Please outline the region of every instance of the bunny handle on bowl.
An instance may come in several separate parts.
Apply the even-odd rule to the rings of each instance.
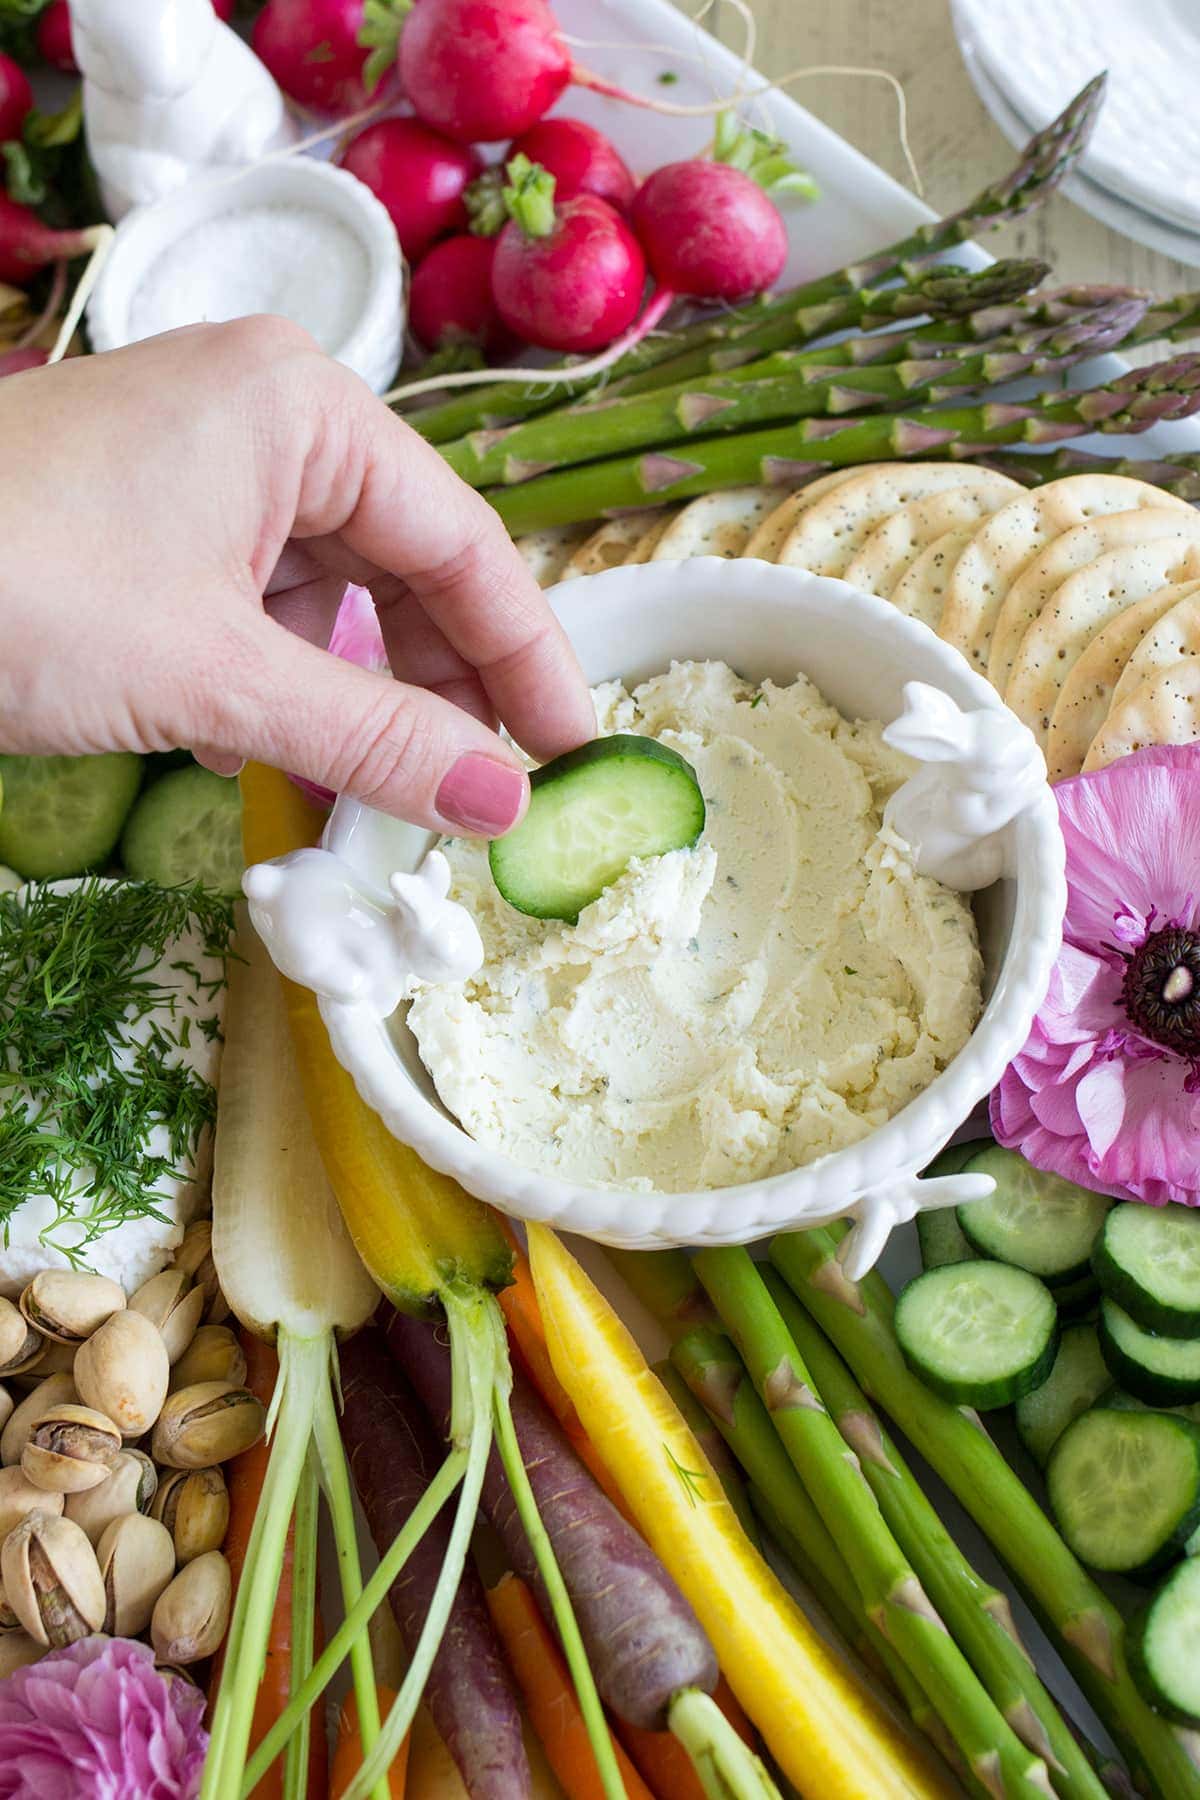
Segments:
[[[361,1010],[380,1020],[389,1016],[412,989],[413,978],[438,981],[465,980],[483,965],[483,946],[471,913],[449,898],[450,868],[442,852],[431,849],[415,872],[392,872],[385,890],[363,876],[339,854],[323,848],[304,848],[249,868],[242,879],[251,919],[280,972],[325,1000]]]
[[[849,1212],[856,1223],[840,1247],[839,1259],[849,1280],[856,1281],[866,1275],[879,1259],[894,1228],[910,1222],[920,1212],[964,1204],[989,1197],[996,1185],[991,1176],[963,1173],[950,1176],[922,1179],[916,1176],[900,1179],[861,1195]]]
[[[905,710],[882,732],[886,743],[912,757],[921,765],[890,799],[884,812],[884,826],[914,851],[916,870],[960,891],[976,891],[1011,873],[1014,866],[1013,821],[1043,794],[1047,780],[1045,761],[1032,733],[1012,712],[994,707],[962,710],[947,693],[926,683],[911,680],[904,687]]]

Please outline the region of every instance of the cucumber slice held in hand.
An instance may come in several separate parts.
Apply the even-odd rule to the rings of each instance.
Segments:
[[[1084,1413],[1064,1430],[1050,1455],[1046,1480],[1052,1510],[1064,1540],[1084,1564],[1103,1573],[1146,1573],[1182,1552],[1200,1521],[1200,1430],[1177,1416],[1152,1412],[1129,1412],[1101,1407]]]
[[[167,887],[197,882],[216,893],[238,896],[243,868],[240,789],[236,780],[219,776],[194,763],[164,775],[143,793],[129,818],[121,842],[122,859],[128,876]]]
[[[490,869],[497,889],[509,904],[526,915],[573,923],[636,858],[655,856],[696,844],[705,826],[705,804],[695,772],[680,754],[653,739],[635,734],[618,734],[590,742],[551,761],[531,774],[531,804],[519,825],[489,846]]]
[[[984,1410],[1006,1405],[1037,1388],[1050,1374],[1058,1344],[1057,1311],[1046,1285],[1024,1271],[999,1262],[973,1260],[934,1267],[911,1281],[897,1298],[894,1332],[907,1363],[932,1391],[952,1403]]]
[[[79,875],[104,865],[114,849],[142,780],[142,758],[129,751],[80,756],[0,756],[0,779],[3,783],[4,804],[0,814],[0,864],[8,865],[26,879],[60,879]]]

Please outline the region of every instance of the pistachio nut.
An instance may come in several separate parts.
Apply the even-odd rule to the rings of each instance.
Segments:
[[[35,1421],[21,1456],[21,1468],[28,1480],[41,1489],[60,1493],[79,1492],[96,1487],[106,1481],[122,1446],[120,1432],[106,1415],[89,1407],[62,1403],[43,1412]]]
[[[178,1469],[198,1469],[227,1460],[247,1449],[264,1434],[265,1408],[249,1390],[222,1381],[202,1382],[170,1394],[153,1429],[151,1453],[156,1463]]]
[[[178,1470],[167,1473],[157,1491],[151,1512],[172,1534],[177,1561],[182,1565],[209,1551],[222,1548],[229,1522],[230,1504],[224,1476],[218,1467],[194,1470]]]
[[[166,1682],[179,1681],[193,1688],[198,1688],[200,1684],[195,1675],[190,1670],[177,1665],[156,1659],[155,1666],[156,1670]]]
[[[171,1386],[173,1390],[206,1381],[222,1381],[241,1386],[245,1382],[247,1370],[246,1358],[234,1332],[228,1326],[204,1324],[199,1327],[190,1344],[171,1371]]]
[[[22,1374],[43,1380],[52,1373],[72,1373],[77,1346],[64,1344],[53,1340],[44,1339],[38,1352]]]
[[[26,1515],[34,1511],[58,1515],[64,1510],[64,1495],[60,1492],[49,1492],[39,1488],[29,1481],[21,1467],[13,1466],[0,1469],[0,1540],[17,1527]]]
[[[5,1388],[0,1385],[0,1434],[11,1417],[15,1406],[15,1402],[11,1393]]]
[[[134,1512],[150,1513],[157,1488],[157,1472],[150,1458],[138,1450],[124,1447],[115,1459],[107,1478],[96,1487],[67,1495],[63,1514],[79,1525],[95,1546],[113,1520]]]
[[[152,1611],[151,1638],[157,1660],[185,1666],[215,1653],[224,1637],[229,1621],[231,1601],[231,1574],[229,1564],[219,1551],[210,1551],[187,1564],[161,1593]]]
[[[143,1284],[128,1300],[129,1309],[145,1315],[162,1335],[170,1364],[174,1364],[189,1346],[200,1324],[206,1302],[203,1289],[193,1286],[190,1276],[182,1269],[166,1269]]]
[[[71,1374],[54,1374],[39,1382],[20,1402],[12,1413],[0,1434],[0,1460],[8,1467],[19,1463],[34,1422],[44,1410],[59,1404],[77,1402],[79,1398]]]
[[[29,1325],[11,1299],[0,1298],[0,1366],[6,1370],[13,1364],[20,1361],[29,1333]]]
[[[175,1552],[170,1533],[161,1522],[135,1511],[111,1522],[95,1550],[105,1590],[106,1608],[103,1629],[112,1636],[133,1637],[145,1631],[157,1600],[175,1574]]]
[[[45,1269],[38,1273],[20,1295],[20,1309],[28,1323],[44,1336],[62,1344],[76,1346],[92,1335],[112,1314],[126,1306],[125,1294],[119,1283],[107,1277],[80,1270]]]
[[[211,1249],[212,1237],[212,1222],[207,1218],[194,1221],[187,1229],[174,1258],[174,1267],[188,1275],[205,1296],[204,1318],[207,1322],[218,1323],[228,1317],[230,1309],[221,1292]]]
[[[0,1550],[0,1575],[8,1601],[26,1631],[39,1642],[55,1649],[101,1630],[107,1601],[96,1554],[83,1531],[70,1520],[35,1510],[7,1535]]]
[[[45,1652],[45,1647],[23,1630],[16,1630],[0,1635],[0,1679],[5,1678],[19,1669],[37,1661]]]
[[[113,1315],[76,1353],[74,1379],[82,1401],[110,1417],[125,1437],[137,1437],[148,1431],[160,1412],[168,1390],[169,1366],[166,1347],[159,1331],[144,1314],[126,1309]]]

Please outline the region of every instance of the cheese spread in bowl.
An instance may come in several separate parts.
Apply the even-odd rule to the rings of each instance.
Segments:
[[[424,986],[411,1003],[407,1022],[442,1101],[475,1140],[534,1170],[629,1191],[685,1192],[738,1185],[790,1171],[866,1137],[924,1091],[967,1042],[980,1013],[983,968],[973,914],[964,897],[913,870],[904,846],[882,830],[883,805],[914,765],[883,742],[880,723],[849,722],[801,675],[787,685],[746,683],[720,661],[676,663],[631,691],[612,681],[594,690],[600,732],[644,732],[683,754],[698,775],[708,812],[698,845],[634,863],[571,925],[529,917],[509,906],[492,882],[485,845],[468,839],[447,842],[455,898],[472,912],[484,944],[484,967],[468,981]]]

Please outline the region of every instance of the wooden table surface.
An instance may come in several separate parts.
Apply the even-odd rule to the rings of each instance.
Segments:
[[[773,78],[806,65],[864,65],[889,69],[903,85],[908,103],[910,144],[924,184],[926,202],[941,214],[964,204],[986,181],[1010,168],[1014,152],[975,94],[956,43],[947,0],[751,0],[758,26],[757,68]],[[1100,223],[1061,195],[1018,224],[984,240],[993,255],[1033,255],[1051,262],[1058,279],[1127,283],[1168,294],[1200,287],[1200,271],[1152,251]],[[789,90],[803,106],[906,186],[910,182],[900,145],[895,94],[885,82],[853,76],[817,76],[794,83]],[[740,49],[744,28],[730,5],[718,4],[705,22],[723,42]],[[1149,347],[1133,360],[1153,360],[1156,353]],[[695,14],[695,0],[683,0],[683,10]]]

